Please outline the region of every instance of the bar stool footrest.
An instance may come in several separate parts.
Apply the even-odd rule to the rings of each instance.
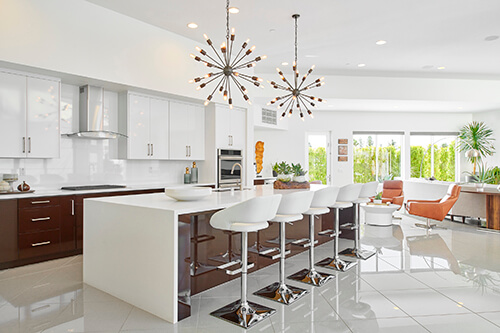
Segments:
[[[232,270],[226,270],[226,274],[232,276],[239,274],[242,272],[242,268],[240,266],[240,268],[230,271]],[[248,263],[247,268],[248,270],[253,268],[256,265],[253,263]]]
[[[358,229],[358,227],[352,223],[345,223],[341,225],[340,224],[340,228],[345,229],[354,230]]]
[[[336,235],[335,231],[331,229],[329,229],[319,232],[318,233],[319,236],[326,236],[332,238],[336,236]],[[339,231],[339,235],[343,232]]]
[[[310,239],[306,238],[302,238],[304,239],[299,240],[296,242],[292,243],[293,245],[300,246],[304,248],[307,248],[311,246],[311,244]],[[314,243],[315,245],[319,243],[318,240],[315,240]]]
[[[272,254],[272,252],[264,254],[261,255],[268,258],[269,258],[273,260],[279,259],[281,257],[281,253],[279,249],[276,249],[276,252],[278,253]],[[286,250],[284,254],[285,254],[285,256],[289,255],[291,252],[290,250]]]

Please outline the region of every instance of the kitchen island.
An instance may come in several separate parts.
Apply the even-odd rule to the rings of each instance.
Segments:
[[[141,195],[86,199],[84,205],[84,245],[83,266],[84,282],[172,323],[189,316],[189,300],[191,293],[189,279],[194,270],[206,268],[197,265],[196,253],[186,257],[193,239],[202,239],[204,235],[193,235],[192,226],[197,224],[196,216],[225,208],[257,196],[266,196],[278,193],[286,195],[296,190],[275,190],[268,184],[252,190],[214,193],[204,199],[197,201],[175,201],[162,193]],[[311,185],[310,190],[314,191],[326,186],[322,185]],[[190,217],[186,224],[180,217]],[[308,225],[302,222],[306,231]]]

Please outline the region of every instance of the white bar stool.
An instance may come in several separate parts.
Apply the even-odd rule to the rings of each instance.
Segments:
[[[375,254],[375,251],[363,250],[360,247],[360,204],[371,202],[370,197],[376,195],[378,183],[377,181],[374,181],[363,184],[358,198],[355,200],[353,202],[356,215],[355,218],[355,225],[353,229],[355,230],[354,248],[348,248],[340,252],[340,255],[350,256],[365,260],[369,258]]]
[[[357,262],[346,261],[339,258],[339,236],[340,232],[339,223],[339,214],[341,209],[349,208],[353,206],[353,201],[357,199],[361,190],[362,184],[350,184],[340,188],[336,203],[333,206],[329,207],[335,209],[335,232],[334,257],[332,258],[329,257],[322,260],[316,264],[318,266],[330,268],[340,271],[346,271],[351,268],[357,264]]]
[[[253,198],[220,211],[214,214],[210,221],[211,226],[217,229],[241,232],[241,299],[227,305],[211,313],[211,315],[230,322],[244,328],[249,328],[276,312],[275,310],[247,300],[247,272],[248,268],[252,268],[254,264],[248,265],[248,232],[255,232],[267,228],[269,225],[267,221],[275,216],[282,196],[278,194],[270,196]]]
[[[303,213],[305,215],[309,215],[309,243],[305,245],[309,247],[309,268],[304,269],[288,277],[290,279],[314,285],[315,286],[321,286],[335,277],[333,275],[317,272],[314,266],[314,254],[315,240],[314,221],[315,217],[321,215],[329,213],[330,209],[327,207],[334,205],[339,191],[339,187],[328,187],[314,192],[314,196],[309,210]]]
[[[280,229],[279,233],[280,247],[279,281],[261,289],[253,294],[285,304],[291,304],[303,296],[308,292],[304,289],[291,286],[285,284],[285,256],[291,252],[285,250],[285,225],[288,223],[301,220],[303,217],[301,214],[309,210],[313,198],[314,192],[310,191],[300,191],[284,195],[282,199],[276,216],[269,221],[280,223]]]

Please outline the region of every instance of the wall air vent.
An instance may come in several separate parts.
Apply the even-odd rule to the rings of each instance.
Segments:
[[[268,109],[262,108],[262,123],[264,124],[277,125],[277,110]]]

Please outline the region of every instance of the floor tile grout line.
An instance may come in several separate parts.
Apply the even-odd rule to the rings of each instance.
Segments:
[[[338,317],[344,324],[349,330],[352,333],[354,333],[350,327],[347,323],[338,312],[334,309],[332,305],[329,301],[324,295],[323,293],[319,292],[319,293],[324,300],[337,315]],[[336,274],[334,279],[338,279],[339,275],[340,274]],[[337,295],[338,295],[338,291],[336,290]],[[329,281],[332,282],[334,281]]]
[[[482,313],[474,313],[479,316],[485,320],[500,328],[500,321],[498,324],[482,316]],[[500,317],[500,312],[498,312],[499,314]]]
[[[136,306],[131,305],[131,308],[126,318],[120,327],[121,328],[117,331],[120,332],[121,332],[124,326],[131,314],[135,307]],[[129,304],[128,302],[127,304]]]

